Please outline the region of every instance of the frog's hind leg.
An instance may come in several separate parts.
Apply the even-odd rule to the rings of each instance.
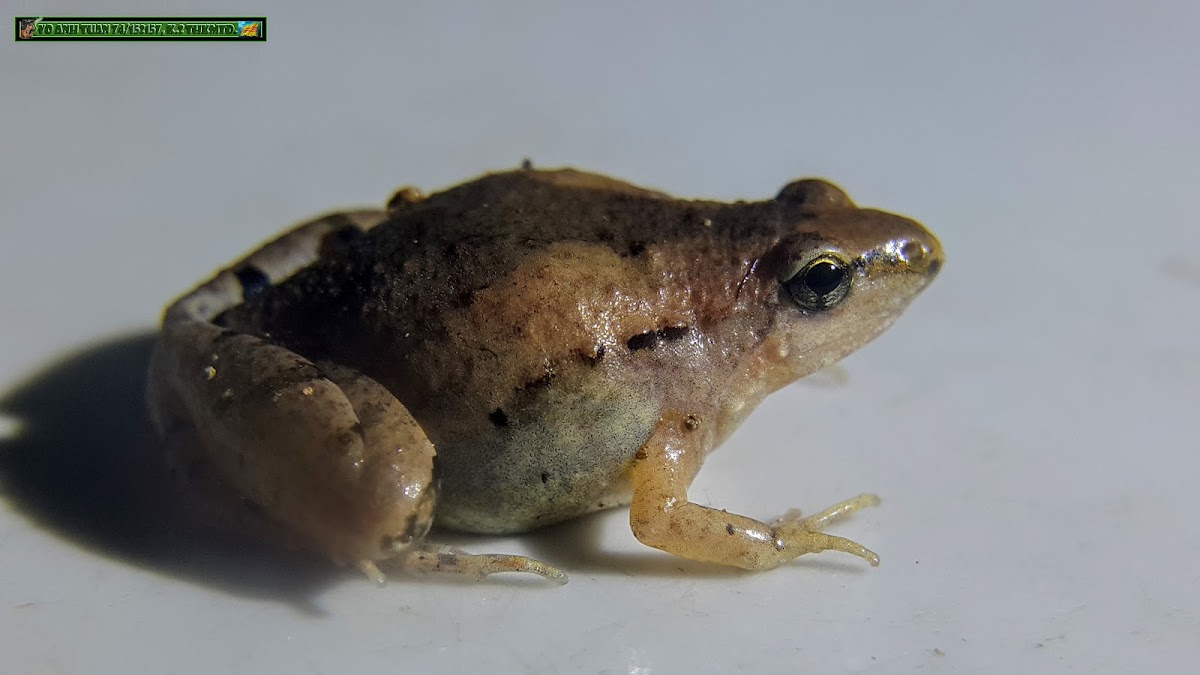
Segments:
[[[560,585],[568,582],[567,576],[562,570],[542,562],[524,556],[504,554],[472,554],[454,547],[423,543],[401,553],[388,563],[394,564],[410,574],[421,575],[432,573],[449,573],[481,579],[493,574],[510,572],[536,574]],[[372,576],[371,570],[363,569],[368,576]]]

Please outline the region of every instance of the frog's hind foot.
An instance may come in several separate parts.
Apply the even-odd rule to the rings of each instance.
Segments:
[[[841,537],[824,534],[823,530],[862,509],[879,505],[882,501],[876,494],[865,493],[837,503],[811,516],[805,516],[797,509],[792,509],[770,524],[779,535],[787,538],[802,546],[809,545],[813,552],[821,550],[836,550],[857,556],[865,560],[874,567],[879,565],[879,558],[877,554],[857,543]]]
[[[503,554],[472,554],[454,547],[429,544],[421,544],[388,561],[411,574],[448,573],[472,577],[480,580],[492,574],[510,572],[535,574],[560,585],[567,583],[568,577],[562,570],[542,562],[524,556]],[[374,578],[368,570],[364,569],[368,576]]]

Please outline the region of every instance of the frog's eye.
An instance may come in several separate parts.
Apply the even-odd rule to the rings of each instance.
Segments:
[[[853,207],[854,203],[848,195],[840,188],[824,179],[797,179],[782,188],[775,198],[779,202],[804,207],[812,210]]]
[[[792,299],[802,308],[815,311],[829,310],[841,302],[848,296],[852,279],[852,267],[841,259],[831,254],[825,254],[810,261],[784,282],[784,286]]]

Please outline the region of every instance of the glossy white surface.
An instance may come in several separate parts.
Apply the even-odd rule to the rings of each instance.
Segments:
[[[1188,672],[1200,659],[1199,409],[1200,235],[1194,198],[1200,179],[1200,7],[1179,3],[1042,3],[1029,0],[973,9],[959,3],[858,3],[856,7],[695,3],[422,3],[407,7],[381,1],[325,12],[326,3],[257,2],[270,21],[267,44],[0,44],[4,159],[0,169],[0,552],[0,671],[7,672],[770,672]],[[290,222],[333,207],[379,203],[402,182],[436,189],[528,157],[541,166],[572,164],[689,196],[763,198],[797,175],[827,175],[859,201],[918,217],[942,238],[949,260],[940,278],[886,336],[846,361],[848,384],[799,384],[771,398],[706,466],[692,494],[701,501],[764,518],[794,506],[811,510],[866,489],[882,493],[885,505],[837,528],[882,554],[880,569],[828,553],[764,575],[729,573],[680,562],[637,545],[617,511],[523,539],[453,540],[478,551],[532,551],[573,575],[563,589],[521,579],[478,584],[398,579],[383,589],[315,562],[165,533],[170,522],[145,514],[136,475],[145,338],[165,300]],[[80,14],[78,3],[19,1],[9,14]],[[157,3],[120,1],[103,5],[109,14],[188,14]],[[216,2],[203,12],[245,11],[246,3]]]

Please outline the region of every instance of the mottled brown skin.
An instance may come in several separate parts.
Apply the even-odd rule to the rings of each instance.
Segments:
[[[796,181],[770,201],[728,204],[681,200],[582,171],[516,171],[494,174],[426,198],[410,189],[399,192],[385,212],[340,213],[309,223],[237,264],[169,309],[152,379],[151,401],[162,428],[185,427],[182,455],[215,468],[213,480],[254,503],[300,543],[349,564],[400,556],[419,542],[431,519],[454,529],[487,533],[522,532],[632,500],[631,527],[642,542],[687,557],[752,569],[771,568],[804,552],[836,549],[875,559],[865,548],[818,531],[831,521],[874,500],[863,496],[807,520],[796,517],[772,525],[688,503],[685,492],[705,456],[770,392],[843,356],[881,333],[938,270],[942,252],[936,239],[911,219],[857,207],[837,188],[822,181]],[[844,300],[827,310],[801,308],[783,283],[814,257],[828,254],[844,261],[854,277]],[[466,572],[534,571],[535,560],[456,554],[444,567]],[[233,395],[203,380],[215,354],[217,374]],[[440,490],[434,503],[432,461],[435,447]]]

